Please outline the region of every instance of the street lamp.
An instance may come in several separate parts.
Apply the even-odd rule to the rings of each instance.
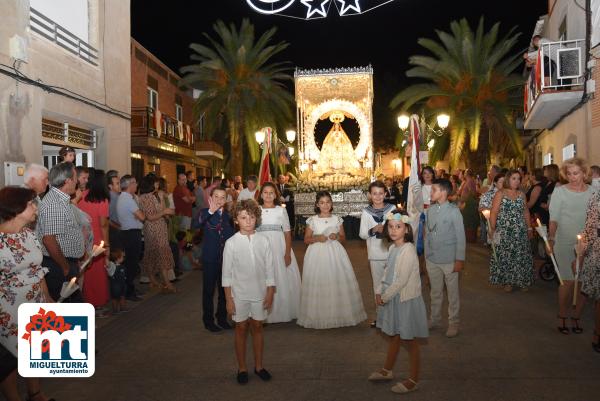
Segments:
[[[288,146],[288,151],[290,156],[292,157],[293,156],[295,152],[295,148],[291,146],[289,148]]]
[[[398,125],[401,130],[404,131],[408,128],[410,120],[409,116],[405,114],[398,116]]]
[[[443,113],[436,115],[437,127],[428,125],[424,117],[424,113],[423,112],[419,122],[424,141],[430,150],[432,149],[435,143],[435,137],[441,137],[444,133],[449,124],[450,118],[448,114]],[[403,131],[405,138],[402,143],[404,147],[408,141],[408,136],[409,134],[408,129],[410,122],[410,118],[404,114],[398,117],[398,126]]]
[[[256,131],[255,134],[255,138],[258,144],[260,145],[264,142],[265,138],[265,133],[262,131]]]
[[[290,143],[294,142],[296,135],[296,131],[292,130],[288,130],[287,132],[286,130],[286,137],[289,143]]]
[[[445,130],[448,126],[450,118],[450,116],[444,113],[437,115],[437,122],[439,127],[443,130]]]

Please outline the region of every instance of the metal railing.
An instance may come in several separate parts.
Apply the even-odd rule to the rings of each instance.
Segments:
[[[553,92],[561,90],[581,90],[585,82],[585,40],[579,39],[577,40],[572,40],[552,42],[542,42],[540,49],[536,52],[531,54],[529,58],[535,61],[531,68],[525,87],[524,107],[526,117],[538,97],[545,92]]]
[[[79,38],[63,27],[50,19],[35,9],[30,7],[30,26],[31,30],[51,41],[84,60],[97,67],[98,54],[98,50]]]
[[[95,130],[90,130],[74,126],[67,123],[63,123],[47,119],[42,119],[42,137],[52,139],[63,142],[66,144],[74,144],[86,146],[92,149],[96,148],[97,140]]]
[[[194,133],[189,125],[178,121],[173,117],[161,112],[156,111],[150,107],[132,107],[131,120],[131,130],[132,136],[148,136],[156,138],[166,142],[193,148],[194,140]]]

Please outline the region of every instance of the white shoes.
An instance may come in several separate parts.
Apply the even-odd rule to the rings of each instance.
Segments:
[[[418,388],[418,383],[413,380],[409,378],[408,381],[414,384],[414,386],[410,388],[407,387],[401,382],[396,383],[391,389],[392,392],[402,394],[409,393],[417,390]]]
[[[388,381],[393,379],[393,372],[384,368],[380,368],[382,369],[376,371],[371,374],[368,378],[369,381],[379,382],[384,381]]]

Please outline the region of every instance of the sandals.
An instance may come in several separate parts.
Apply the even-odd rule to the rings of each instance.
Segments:
[[[409,378],[409,379],[406,380],[414,384],[414,386],[410,388],[405,386],[403,382],[399,382],[391,388],[391,392],[403,394],[415,391],[418,389],[418,383],[413,380]]]
[[[371,374],[368,378],[369,381],[379,382],[384,381],[388,381],[393,379],[393,372],[384,368],[380,368],[382,369],[376,371]]]
[[[592,342],[592,346],[595,352],[600,353],[600,333],[596,332],[594,333],[597,338],[597,340],[596,342]]]
[[[572,332],[576,334],[581,334],[583,331],[583,327],[582,329],[579,325],[579,318],[572,318],[572,317],[570,318],[573,324],[571,328]]]
[[[563,334],[567,335],[571,333],[570,332],[569,328],[567,328],[566,323],[567,317],[565,317],[557,316],[557,318],[562,320],[562,326],[557,326],[558,331]]]

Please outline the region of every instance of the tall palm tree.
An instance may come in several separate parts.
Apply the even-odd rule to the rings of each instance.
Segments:
[[[194,111],[196,119],[204,115],[204,127],[209,137],[225,127],[230,146],[229,173],[233,175],[242,175],[244,163],[243,141],[246,143],[252,161],[256,161],[259,155],[258,148],[254,138],[254,131],[268,125],[274,128],[287,126],[292,118],[291,106],[293,98],[286,88],[284,82],[292,79],[287,63],[271,62],[271,58],[288,47],[287,42],[270,43],[277,29],[273,27],[256,40],[253,25],[245,18],[238,30],[233,23],[228,26],[223,21],[217,21],[213,27],[219,39],[215,39],[204,33],[211,47],[194,43],[189,46],[195,53],[190,56],[197,64],[186,66],[180,70],[185,74],[181,83],[202,91],[195,102]]]
[[[513,27],[504,37],[499,37],[499,23],[494,24],[488,32],[484,32],[484,21],[482,16],[474,33],[465,19],[450,23],[450,32],[436,31],[439,41],[422,38],[417,42],[434,56],[410,56],[409,63],[415,67],[406,72],[408,77],[423,79],[428,82],[414,84],[398,93],[389,105],[393,108],[399,106],[406,111],[417,103],[424,103],[428,115],[444,112],[450,115],[450,141],[436,141],[435,155],[443,155],[450,151],[450,160],[453,166],[466,157],[470,166],[484,164],[490,152],[509,144],[513,155],[521,155],[522,144],[514,122],[515,112],[522,107],[520,91],[525,80],[513,72],[523,62],[519,54],[510,54],[520,35]],[[471,152],[466,152],[467,142]]]

